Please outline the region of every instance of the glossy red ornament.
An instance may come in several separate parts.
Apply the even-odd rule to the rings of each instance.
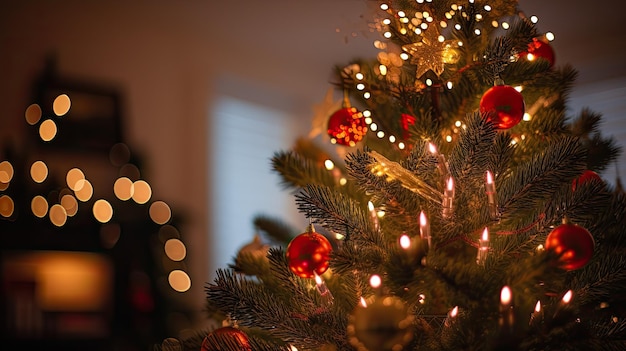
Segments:
[[[334,143],[347,146],[355,146],[357,142],[361,141],[365,135],[368,128],[363,114],[353,107],[345,107],[333,113],[330,117],[328,123],[328,134],[331,138],[331,142]]]
[[[520,57],[525,58],[530,61],[534,60],[538,58],[544,59],[548,61],[551,68],[554,64],[555,60],[555,54],[553,49],[549,43],[545,41],[541,40],[537,38],[533,38],[532,42],[528,44],[528,51],[520,53]]]
[[[228,326],[226,327],[222,327],[215,330],[208,334],[203,340],[201,347],[201,351],[219,351],[236,348],[241,351],[252,351],[248,337],[244,332],[237,328]],[[226,345],[230,346],[227,349]]]
[[[602,181],[602,179],[596,172],[589,170],[587,170],[582,173],[582,175],[572,181],[572,191],[575,191],[578,185],[581,185],[588,182],[592,180],[601,181]]]
[[[313,278],[315,274],[320,275],[328,269],[329,265],[329,260],[332,247],[327,238],[312,229],[295,237],[288,245],[286,253],[290,270],[295,274],[303,278]]]
[[[495,85],[486,91],[480,100],[479,107],[480,112],[489,120],[495,124],[496,128],[501,129],[508,129],[516,125],[522,120],[525,110],[525,104],[521,93],[511,86],[505,85]]]
[[[581,268],[589,262],[593,255],[595,244],[594,240],[589,231],[582,227],[571,223],[563,223],[551,231],[547,237],[545,247],[548,250],[553,250],[559,257],[558,266],[566,270],[575,270]]]

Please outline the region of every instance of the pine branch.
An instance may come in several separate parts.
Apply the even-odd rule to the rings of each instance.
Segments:
[[[542,207],[542,203],[548,200],[556,191],[563,180],[571,180],[584,171],[586,154],[578,139],[570,137],[564,137],[563,139],[548,146],[543,153],[536,155],[529,163],[520,166],[507,178],[502,180],[499,197],[504,200],[501,205],[503,219],[511,219],[519,217],[521,213],[529,213],[534,209]]]

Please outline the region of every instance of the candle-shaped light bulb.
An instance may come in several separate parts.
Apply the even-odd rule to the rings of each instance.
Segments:
[[[512,293],[509,287],[508,286],[504,286],[501,290],[500,300],[502,306],[507,308],[511,305],[512,297]]]
[[[429,142],[428,144],[428,148],[431,153],[437,158],[438,165],[438,169],[442,176],[445,176],[449,174],[449,171],[447,162],[444,155],[439,153],[435,145],[434,144]]]
[[[428,144],[428,148],[430,152],[434,155],[437,155],[438,153],[437,149],[435,145],[433,143],[429,142]]]
[[[537,323],[541,323],[543,318],[542,317],[542,313],[541,302],[542,301],[538,300],[532,313],[531,314],[529,325],[535,324]]]
[[[496,193],[496,189],[495,184],[492,173],[488,170],[486,173],[486,184],[485,186],[488,199],[488,204],[490,215],[492,219],[497,219],[498,215],[497,208]]]
[[[490,244],[489,239],[489,234],[488,229],[486,226],[479,240],[479,246],[477,254],[477,258],[476,260],[478,265],[484,265],[487,258]]]
[[[428,250],[431,246],[431,238],[430,225],[424,211],[421,211],[420,214],[419,218],[420,228],[420,237],[425,241],[427,245]]]
[[[541,310],[541,302],[539,301],[537,301],[535,308],[535,312],[539,313]]]
[[[368,201],[368,209],[370,213],[371,220],[372,220],[374,227],[374,228],[377,232],[379,228],[379,222],[377,212],[374,205],[371,201]]]
[[[322,297],[323,304],[327,306],[333,303],[334,298],[331,292],[330,292],[321,276],[319,276],[315,271],[314,274],[314,278],[316,283],[316,287],[318,291]]]
[[[573,292],[572,290],[568,290],[563,296],[560,302],[556,308],[553,318],[557,318],[557,316],[565,314],[569,309],[569,304],[571,301],[573,297]]]
[[[509,333],[512,331],[514,320],[512,301],[512,294],[511,290],[508,286],[504,286],[501,291],[500,299],[501,303],[500,306],[500,318],[499,323],[502,329],[505,333]]]
[[[443,210],[442,216],[445,218],[449,218],[452,216],[453,206],[453,201],[454,197],[455,189],[454,181],[452,177],[449,177],[447,181],[443,196],[442,204]]]
[[[571,300],[573,296],[573,294],[572,290],[568,290],[564,295],[562,299],[562,304],[568,304]]]
[[[458,306],[455,306],[454,308],[449,311],[446,318],[444,322],[444,324],[446,327],[450,327],[454,321],[458,314]]]

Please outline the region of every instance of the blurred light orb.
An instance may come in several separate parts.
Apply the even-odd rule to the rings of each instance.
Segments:
[[[168,281],[170,285],[175,291],[179,292],[183,292],[188,291],[191,286],[191,280],[187,273],[181,270],[173,270],[168,277]]]
[[[71,106],[71,102],[69,96],[65,94],[60,94],[62,95],[57,96],[54,101],[53,104],[53,109],[54,113],[58,116],[63,116],[69,112]]]

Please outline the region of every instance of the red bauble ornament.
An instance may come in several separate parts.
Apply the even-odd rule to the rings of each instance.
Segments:
[[[545,249],[552,250],[559,256],[558,266],[566,270],[575,270],[580,268],[587,264],[593,255],[595,243],[593,238],[589,231],[582,227],[571,223],[563,223],[550,232],[546,240]]]
[[[532,42],[528,44],[528,51],[520,53],[520,57],[524,57],[530,61],[540,58],[547,60],[551,68],[554,64],[555,60],[555,54],[553,49],[548,42],[546,42],[537,38],[533,38]]]
[[[326,237],[316,232],[312,227],[308,231],[297,236],[288,244],[286,255],[290,270],[295,274],[303,278],[313,278],[315,274],[320,275],[328,269],[330,254],[332,250],[332,246]]]
[[[572,191],[575,191],[578,185],[581,185],[591,180],[602,181],[602,179],[598,174],[593,171],[589,170],[587,170],[582,173],[582,175],[572,181]]]
[[[248,336],[242,331],[236,328],[227,326],[228,327],[222,327],[215,330],[208,334],[204,339],[201,345],[201,351],[218,351],[227,350],[226,346],[227,344],[231,350],[235,346],[238,350],[245,351],[253,351],[250,345]]]
[[[481,114],[485,115],[488,120],[494,123],[497,129],[507,129],[516,125],[522,120],[525,110],[525,104],[521,93],[516,90],[512,87],[507,85],[495,85],[485,92],[480,101],[479,107]]]
[[[328,124],[328,134],[331,138],[331,142],[348,146],[355,146],[357,142],[361,141],[365,135],[368,129],[363,114],[353,107],[345,107],[333,113],[329,119]]]

